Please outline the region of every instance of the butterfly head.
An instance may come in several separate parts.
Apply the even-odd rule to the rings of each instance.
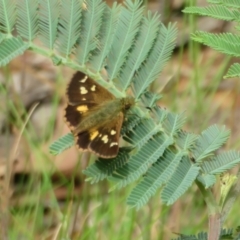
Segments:
[[[122,98],[121,101],[123,109],[123,111],[126,111],[130,109],[135,103],[135,99],[132,97],[125,97],[127,98]]]

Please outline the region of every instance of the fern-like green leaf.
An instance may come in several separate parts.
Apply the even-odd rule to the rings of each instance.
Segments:
[[[82,12],[82,8],[81,4],[83,4],[82,1],[77,0],[65,1],[63,0],[62,2],[58,27],[59,34],[58,35],[57,44],[59,52],[65,56],[68,60],[69,55],[73,52],[74,48],[73,48],[77,41],[81,33],[80,31],[81,27]]]
[[[179,131],[176,137],[176,143],[179,147],[185,151],[188,151],[194,147],[194,144],[196,140],[199,137],[196,134],[184,132],[185,131]]]
[[[156,135],[152,137],[149,141],[138,150],[136,154],[131,156],[128,163],[121,168],[117,169],[116,173],[111,177],[109,179],[113,181],[117,181],[117,188],[121,188],[136,180],[142,175],[146,172],[150,165],[157,161],[159,157],[161,157],[166,148],[173,143],[173,139],[171,138],[167,138],[162,134],[156,134]]]
[[[60,11],[60,9],[59,0],[40,0],[39,15],[39,30],[40,38],[42,42],[45,46],[51,50],[53,50],[57,35],[57,28]]]
[[[16,1],[14,0],[1,0],[0,3],[0,31],[7,34],[11,35],[12,31],[13,31],[14,25],[16,22],[16,15],[17,17],[16,10]]]
[[[4,39],[7,39],[7,35],[0,33],[0,45]]]
[[[91,183],[95,183],[103,180],[112,175],[112,174],[116,169],[120,168],[125,165],[129,157],[129,153],[131,149],[132,148],[120,148],[119,152],[116,158],[107,160],[106,162],[106,159],[98,159],[96,162],[89,166],[84,170],[83,169],[83,173],[89,177],[87,181],[91,181]]]
[[[171,239],[174,240],[208,240],[208,234],[205,232],[201,232],[201,233],[196,234],[198,235],[189,235],[181,234],[181,236],[175,239]]]
[[[51,144],[51,146],[49,148],[51,154],[56,155],[60,154],[61,153],[65,150],[69,148],[75,144],[74,138],[72,134],[73,133],[69,133],[64,136],[58,139],[58,140]]]
[[[203,159],[212,156],[214,151],[215,151],[220,148],[223,144],[225,144],[230,135],[230,131],[229,130],[225,130],[225,126],[221,127],[214,125],[202,132],[196,143],[196,146],[193,152],[194,157],[197,163],[198,162],[199,163],[203,161]]]
[[[173,203],[182,195],[183,195],[192,184],[195,180],[197,176],[199,173],[200,168],[196,166],[191,164],[190,160],[186,157],[184,156],[178,166],[176,170],[170,179],[166,184],[162,191],[161,198],[163,203],[169,205]]]
[[[156,120],[158,124],[163,122],[166,119],[169,112],[165,109],[160,108],[157,104],[152,110],[153,113],[155,118],[156,118]]]
[[[218,4],[228,7],[233,8],[240,8],[239,1],[237,0],[208,0],[209,3]]]
[[[208,174],[202,174],[198,176],[197,179],[198,181],[202,183],[205,187],[206,188],[208,188],[212,186],[216,183],[216,177],[214,175]]]
[[[136,125],[132,131],[128,131],[124,136],[123,139],[135,146],[139,147],[139,148],[147,142],[152,136],[158,132],[159,132],[159,127],[155,125],[153,119],[148,118],[150,119],[141,119],[141,121]]]
[[[224,6],[218,5],[220,6],[212,5],[212,6],[202,7],[188,7],[183,10],[184,13],[188,13],[195,14],[199,15],[206,16],[218,19],[229,21],[237,20],[236,17],[237,10],[231,10]]]
[[[208,238],[208,234],[205,232],[201,232],[196,235],[189,235],[181,234],[181,236],[175,239],[171,239],[174,240],[207,240]],[[221,229],[220,238],[218,238],[222,240],[226,239],[224,240],[230,239],[228,240],[232,239],[239,240],[239,238],[234,238],[233,233],[233,229]]]
[[[218,34],[213,34],[205,32],[199,31],[192,35],[192,39],[196,41],[200,42],[218,51],[228,55],[240,57],[240,45],[239,40],[240,42],[240,37],[236,35],[230,33]]]
[[[225,78],[229,78],[240,77],[240,64],[238,63],[236,63],[232,65],[231,66],[228,71],[226,75],[225,74]]]
[[[240,153],[235,151],[227,151],[229,152],[224,152],[220,154],[209,160],[203,162],[202,167],[202,168],[205,173],[212,174],[219,174],[224,172],[232,168],[238,164],[240,163]]]
[[[163,25],[161,25],[160,29],[154,45],[147,58],[144,62],[140,67],[139,71],[135,74],[132,80],[133,82],[133,91],[137,100],[143,94],[151,83],[156,80],[163,68],[167,61],[170,57],[174,47],[175,47],[175,42],[177,31],[175,25],[169,24],[168,29]]]
[[[178,114],[168,113],[167,117],[163,123],[164,128],[166,131],[170,136],[175,136],[180,129],[183,125],[185,121],[185,117],[184,114]]]
[[[10,38],[3,40],[0,44],[0,66],[4,66],[9,63],[12,59],[22,54],[29,46],[29,44],[24,42],[19,38]]]
[[[127,59],[124,66],[121,71],[121,73],[118,79],[121,83],[123,90],[126,90],[130,84],[134,75],[141,65],[146,58],[148,53],[149,53],[153,46],[154,42],[156,39],[158,33],[158,29],[160,28],[159,14],[152,15],[149,11],[148,18],[144,17],[135,43],[133,46],[133,49],[131,49],[131,53]]]
[[[86,9],[83,12],[83,24],[81,30],[81,34],[78,47],[77,46],[76,54],[77,62],[81,65],[83,65],[88,62],[90,57],[91,52],[97,48],[97,41],[99,33],[99,30],[101,26],[103,17],[104,10],[106,6],[106,4],[100,0],[89,0],[83,3],[87,4],[86,5]]]
[[[121,135],[123,135],[126,141],[131,142],[131,138],[127,139],[127,137],[128,133],[134,131],[135,128],[140,124],[143,119],[139,118],[141,117],[136,117],[138,111],[136,111],[136,108],[132,108],[128,113],[124,122],[123,123],[121,130]]]
[[[98,72],[104,67],[106,67],[103,65],[107,65],[106,58],[109,53],[111,47],[113,43],[113,39],[116,31],[116,27],[118,20],[121,7],[121,6],[114,2],[112,7],[111,9],[107,6],[104,11],[102,23],[102,25],[99,32],[99,42],[96,50],[90,60],[90,62],[95,70]]]
[[[157,101],[159,101],[162,97],[163,96],[158,93],[154,93],[147,91],[142,95],[141,101],[144,103],[144,107],[145,105],[146,107],[151,109],[152,112],[156,106]]]
[[[165,184],[175,171],[176,168],[182,158],[182,154],[181,153],[175,154],[170,151],[171,150],[166,150],[163,156],[154,164],[149,169],[141,182],[133,189],[128,198],[127,201],[128,204],[138,209],[144,205],[145,204],[146,204],[150,197],[154,195],[158,189],[162,186],[163,182]]]
[[[107,63],[108,63],[107,67],[109,79],[111,81],[118,77],[121,68],[126,59],[129,50],[132,46],[137,33],[139,30],[139,25],[143,15],[143,7],[140,7],[142,1],[136,0],[137,1],[126,0],[125,5],[127,6],[121,9],[121,11],[115,34],[111,48],[107,58]],[[118,82],[121,88],[125,85],[124,82]]]
[[[21,1],[17,1],[17,30],[20,36],[30,42],[32,42],[37,35],[38,31],[38,0],[30,0],[32,1],[26,0],[19,0]]]

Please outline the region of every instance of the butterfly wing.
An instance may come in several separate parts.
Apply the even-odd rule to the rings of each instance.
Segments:
[[[81,121],[83,117],[92,112],[102,103],[109,100],[114,99],[114,96],[104,88],[97,83],[92,79],[83,73],[78,71],[72,78],[69,84],[66,92],[68,104],[65,110],[65,114],[64,118],[71,131],[73,131]]]
[[[105,158],[111,158],[116,157],[117,154],[119,149],[119,144],[120,132],[123,121],[124,116],[122,112],[121,112],[113,119],[112,119],[106,124],[102,126],[97,129],[89,129],[89,131],[85,131],[80,133],[76,135],[76,143],[80,150],[89,150],[93,152],[100,157]]]
[[[89,77],[85,74],[79,71],[72,77],[72,78],[68,86],[66,94],[67,95],[68,103],[71,105],[79,105],[93,103],[97,105],[105,101],[107,101],[115,98],[112,94],[103,87],[97,83],[91,78]]]

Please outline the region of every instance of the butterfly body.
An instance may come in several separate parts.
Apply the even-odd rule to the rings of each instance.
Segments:
[[[85,131],[89,129],[92,129],[100,127],[107,124],[109,122],[110,122],[116,118],[119,118],[122,112],[124,112],[127,110],[126,107],[129,101],[130,102],[131,102],[131,98],[123,98],[121,99],[117,99],[111,100],[100,105],[86,112],[84,117],[84,112],[83,114],[84,118],[82,120],[76,127],[73,132],[76,133]]]
[[[134,98],[130,97],[122,98],[116,98],[109,92],[90,78],[81,72],[77,72],[71,80],[67,90],[68,104],[65,110],[65,119],[76,140],[76,144],[81,151],[91,151],[103,158],[112,158],[118,155],[120,132],[126,111],[134,104]]]

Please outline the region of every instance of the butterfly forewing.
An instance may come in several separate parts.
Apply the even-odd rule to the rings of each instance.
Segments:
[[[75,129],[85,116],[91,112],[93,108],[97,106],[97,104],[93,103],[84,103],[86,104],[72,105],[68,104],[66,108],[65,109],[65,120],[67,124],[72,131],[76,130]]]
[[[81,72],[77,72],[72,78],[68,86],[66,96],[67,94],[68,102],[71,105],[79,105],[83,104],[90,103],[97,105],[102,103],[102,102],[114,99],[114,96],[88,76]]]
[[[92,79],[83,73],[81,72],[76,72],[72,78],[67,88],[66,94],[67,96],[68,104],[65,110],[65,115],[64,117],[67,124],[72,131],[74,130],[84,117],[91,112],[93,112],[93,109],[100,105],[102,103],[108,100],[114,99],[114,96],[112,94],[102,87]]]

